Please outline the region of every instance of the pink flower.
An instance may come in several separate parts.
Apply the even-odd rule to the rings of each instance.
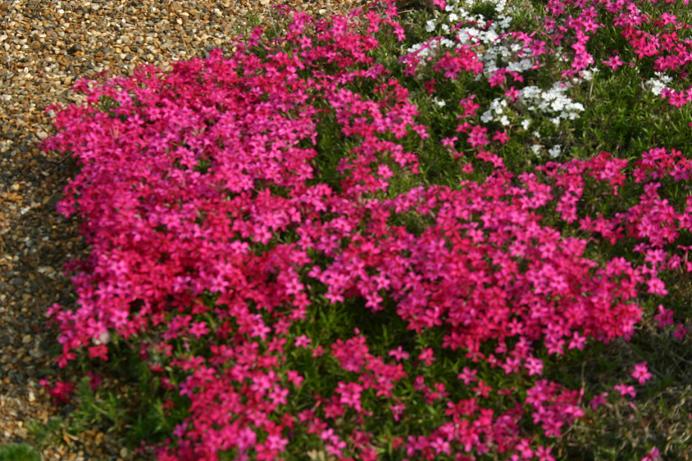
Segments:
[[[418,359],[421,361],[427,366],[431,366],[434,361],[434,353],[432,349],[430,348],[426,348],[419,354]]]
[[[622,397],[626,397],[628,396],[632,398],[636,397],[636,392],[633,386],[629,385],[621,384],[617,384],[613,386],[614,389],[619,392]]]
[[[76,388],[75,384],[65,381],[58,381],[51,385],[49,381],[45,379],[39,381],[40,385],[47,389],[50,396],[54,403],[61,405],[69,403]]]
[[[196,338],[200,338],[208,333],[208,328],[206,322],[197,322],[192,324],[192,325],[189,329],[189,333]]]
[[[296,336],[294,343],[295,346],[298,347],[305,348],[309,346],[311,342],[310,338],[305,335],[301,335],[297,337]]]
[[[505,96],[512,102],[516,102],[520,95],[521,94],[519,90],[512,86],[513,87],[511,87],[505,91]]]
[[[613,71],[615,71],[621,67],[624,63],[618,54],[615,54],[610,57],[609,58],[602,61],[604,65],[608,67]]]
[[[476,380],[477,372],[476,370],[472,370],[467,367],[464,367],[462,371],[458,376],[458,379],[463,380],[464,384],[468,385]]]
[[[479,380],[477,386],[473,389],[476,394],[484,398],[487,398],[490,394],[492,388],[486,384],[483,380]]]
[[[363,388],[359,383],[349,383],[339,382],[337,386],[336,392],[339,396],[339,403],[350,407],[354,409],[358,412],[362,410],[360,398]]]
[[[395,358],[395,359],[400,361],[405,360],[409,358],[409,354],[405,351],[403,349],[400,345],[395,349],[393,349],[389,351],[388,355]]]
[[[401,418],[405,409],[405,405],[401,403],[396,404],[390,406],[391,413],[392,411],[393,419],[398,422]]]
[[[297,371],[293,370],[289,370],[287,373],[287,377],[289,381],[290,382],[296,387],[300,387],[304,380],[304,377],[300,375]]]
[[[499,142],[500,144],[504,144],[508,142],[510,138],[508,134],[504,131],[496,131],[493,135],[492,139],[495,141]]]
[[[479,104],[474,101],[476,95],[472,95],[467,97],[460,100],[459,104],[464,110],[463,114],[461,114],[460,118],[465,118],[470,117],[476,114],[477,110],[480,108],[480,104]]]
[[[673,336],[676,340],[680,341],[684,341],[687,336],[688,332],[688,328],[682,323],[678,323],[675,328],[673,332]]]
[[[538,461],[555,461],[555,459],[552,455],[550,447],[540,446],[536,448],[536,455],[538,459]]]
[[[635,364],[635,365],[631,373],[631,375],[639,384],[643,384],[651,379],[652,376],[648,369],[646,361]]]
[[[596,410],[607,402],[608,392],[602,392],[591,399],[589,406],[595,411]]]
[[[673,311],[669,309],[667,309],[662,305],[657,306],[657,314],[653,317],[656,321],[659,328],[663,329],[666,327],[674,324]]]
[[[529,376],[541,375],[543,370],[543,362],[539,359],[531,357],[526,360],[526,364],[525,366],[528,371]]]
[[[653,447],[641,460],[642,461],[658,461],[662,459],[660,453],[659,449],[657,447]]]
[[[575,332],[572,337],[568,346],[568,349],[573,349],[582,350],[584,347],[586,342],[586,338],[585,338],[577,332]]]
[[[487,136],[487,128],[480,126],[473,126],[470,131],[468,138],[468,143],[473,147],[481,147],[487,145],[489,142]]]

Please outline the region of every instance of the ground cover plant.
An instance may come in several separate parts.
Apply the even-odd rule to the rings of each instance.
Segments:
[[[690,141],[692,41],[686,3],[625,0],[435,1],[431,8],[399,13],[393,2],[375,1],[346,15],[320,19],[283,10],[284,23],[239,40],[228,56],[216,49],[206,57],[175,63],[170,73],[143,66],[131,76],[80,82],[74,87],[88,98],[84,106],[54,107],[56,133],[43,146],[74,158],[79,169],[57,209],[66,216],[79,218],[88,256],[68,264],[75,290],[75,305],[52,305],[47,313],[59,332],[61,374],[43,381],[57,403],[77,402],[71,418],[76,425],[114,425],[143,456],[161,460],[386,459],[687,459],[690,389],[689,323],[692,215]]]

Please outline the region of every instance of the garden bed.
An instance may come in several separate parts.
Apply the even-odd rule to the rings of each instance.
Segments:
[[[60,344],[56,370],[40,370],[41,382],[57,405],[67,405],[63,419],[34,427],[48,437],[62,424],[77,438],[93,427],[107,432],[142,459],[593,459],[687,459],[685,427],[689,424],[689,334],[692,163],[688,157],[692,92],[688,72],[692,49],[685,6],[681,3],[572,1],[436,2],[431,7],[398,12],[393,2],[371,2],[346,14],[316,18],[277,7],[275,22],[202,57],[175,63],[169,68],[139,67],[128,77],[81,79],[73,85],[81,104],[49,107],[57,132],[42,143],[50,158],[63,158],[73,173],[56,210],[77,224],[87,249],[64,266],[74,289],[47,310]]]

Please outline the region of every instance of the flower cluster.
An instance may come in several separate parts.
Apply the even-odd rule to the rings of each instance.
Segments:
[[[565,75],[576,75],[596,62],[588,46],[600,28],[613,27],[628,46],[622,49],[610,49],[611,55],[601,63],[615,71],[624,65],[633,65],[643,62],[650,63],[654,73],[647,82],[653,93],[664,98],[674,107],[681,107],[692,102],[692,86],[682,86],[678,89],[668,87],[675,77],[683,77],[675,80],[684,82],[689,73],[689,66],[692,61],[692,42],[686,34],[690,24],[672,14],[664,8],[651,11],[648,7],[647,3],[657,3],[634,0],[549,0],[545,22],[546,30],[551,34],[554,43],[565,47],[568,43],[571,50],[571,68],[565,71]],[[626,53],[629,61],[621,59]],[[684,5],[688,5],[688,0],[681,0]],[[669,0],[666,4],[676,3]]]
[[[378,1],[345,15],[320,20],[295,12],[281,35],[271,37],[258,29],[228,57],[215,50],[207,57],[176,63],[169,73],[143,66],[130,77],[97,82],[80,81],[75,89],[86,94],[87,105],[60,108],[55,119],[57,134],[45,141],[45,149],[70,154],[82,166],[57,209],[66,216],[78,215],[90,253],[67,266],[78,298],[75,306],[52,305],[48,313],[60,330],[61,367],[80,356],[89,361],[108,361],[116,340],[132,347],[160,382],[160,395],[182,416],[157,452],[159,460],[278,459],[316,447],[335,460],[375,460],[387,452],[409,459],[471,459],[490,452],[517,459],[554,460],[545,438],[555,438],[584,414],[583,391],[546,378],[549,365],[589,343],[631,338],[646,311],[645,296],[666,296],[665,273],[692,271],[683,237],[692,231],[692,199],[681,208],[666,197],[667,188],[692,180],[692,164],[679,150],[653,147],[633,162],[603,151],[590,158],[548,163],[531,171],[513,172],[494,150],[513,136],[507,112],[535,111],[559,119],[576,119],[584,107],[565,94],[566,85],[543,90],[524,79],[540,66],[545,43],[522,31],[510,31],[504,2],[495,3],[496,22],[472,13],[458,1],[447,2],[441,31],[456,38],[437,36],[407,52],[394,70],[375,60],[384,39],[405,40],[393,1]],[[416,90],[418,66],[424,60],[439,80],[468,79],[486,87],[492,98],[469,93],[455,103],[458,125],[472,153],[456,153],[457,137],[438,141],[439,127],[423,123],[411,93]],[[576,28],[575,57],[565,75],[575,75],[593,62],[583,51],[595,27],[596,5],[566,22]],[[430,160],[415,147],[433,144],[461,173],[454,185],[435,181],[429,173]],[[637,201],[603,215],[583,206],[585,196],[595,191],[614,203],[627,190]],[[316,330],[314,322],[340,309],[349,316],[368,319],[345,334],[336,321],[324,320],[334,331]],[[626,245],[633,251],[598,259],[590,252],[594,245]],[[377,337],[373,325],[384,315],[397,335]],[[652,378],[645,363],[637,363],[631,375],[641,385]],[[556,19],[574,2],[550,0],[548,9]],[[674,323],[673,312],[661,307],[657,319],[663,327]],[[52,395],[63,401],[72,389],[62,382]],[[453,374],[443,369],[451,356],[458,362]],[[664,62],[667,70],[680,70],[676,63]]]

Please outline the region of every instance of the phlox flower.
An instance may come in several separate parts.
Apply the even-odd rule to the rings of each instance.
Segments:
[[[404,404],[402,403],[398,403],[390,406],[390,410],[392,413],[393,418],[396,422],[400,420],[403,413],[406,408]]]
[[[274,451],[278,452],[282,452],[288,443],[288,440],[276,434],[272,434],[267,437],[266,444],[267,448]]]
[[[309,346],[311,342],[310,338],[305,335],[300,335],[295,338],[294,344],[296,347],[305,348]]]
[[[653,276],[647,280],[648,293],[657,295],[661,296],[665,296],[668,294],[668,290],[667,290],[664,282],[658,277]]]
[[[607,59],[603,60],[603,64],[610,68],[613,71],[615,71],[621,67],[624,63],[618,54],[614,54]]]
[[[468,367],[464,367],[462,371],[457,377],[464,382],[464,384],[468,385],[473,382],[477,379],[477,371],[475,370],[469,369]]]
[[[599,394],[592,398],[589,404],[592,410],[596,410],[607,402],[608,392],[603,392]]]
[[[303,376],[300,375],[297,371],[293,370],[289,370],[287,373],[287,377],[289,381],[290,382],[296,387],[300,387],[304,380]]]
[[[680,341],[684,341],[688,334],[688,328],[685,324],[681,323],[678,323],[675,328],[673,332],[673,336],[676,340]]]
[[[493,135],[492,139],[495,141],[499,142],[500,144],[504,144],[508,142],[510,138],[508,134],[504,131],[496,131]]]
[[[666,327],[674,324],[673,312],[671,309],[667,309],[662,305],[657,306],[657,313],[654,317],[654,319],[657,323],[658,327],[662,329],[666,328]]]
[[[526,361],[525,367],[528,371],[529,376],[541,375],[543,371],[543,363],[541,360],[534,357],[529,357]]]
[[[662,459],[660,454],[660,450],[656,447],[654,447],[640,460],[643,461],[658,461]]]
[[[323,355],[325,352],[321,345],[319,345],[315,347],[312,352],[312,356],[313,358],[317,358]]]
[[[51,385],[47,379],[43,379],[38,382],[42,387],[46,388],[51,398],[55,403],[63,405],[68,403],[71,399],[76,387],[74,384],[67,381],[58,381]]]
[[[628,396],[632,398],[636,397],[636,392],[634,387],[630,385],[621,384],[617,384],[613,386],[614,389],[619,392],[622,397],[626,397]]]
[[[426,348],[419,354],[418,359],[422,362],[427,366],[431,366],[434,361],[434,353],[432,349],[430,348]]]
[[[96,346],[92,346],[88,348],[88,354],[90,358],[98,358],[104,361],[108,361],[108,350],[107,346],[103,345],[98,345]]]
[[[188,330],[190,334],[196,338],[200,338],[208,333],[208,328],[206,322],[196,322],[191,325]]]
[[[636,364],[631,372],[631,376],[640,384],[644,384],[652,378],[652,376],[648,369],[646,362],[641,362]]]
[[[473,389],[476,394],[484,398],[486,398],[489,396],[492,389],[489,385],[486,384],[483,380],[479,380],[477,386]]]
[[[362,410],[360,397],[364,387],[357,383],[349,383],[339,382],[337,386],[336,392],[339,396],[339,402],[343,405],[349,406],[359,412]]]
[[[465,118],[473,116],[480,107],[480,105],[474,101],[476,95],[472,95],[467,97],[460,100],[459,104],[464,110],[463,114],[461,114],[460,118]]]
[[[573,349],[582,350],[584,347],[586,342],[586,338],[578,333],[579,332],[574,332],[568,346],[568,349]]]
[[[550,447],[542,446],[540,446],[536,448],[536,454],[538,461],[555,461],[555,459],[552,455]]]
[[[434,6],[442,10],[443,10],[446,8],[447,4],[446,5],[446,0],[432,0]]]
[[[518,101],[517,100],[521,94],[519,90],[512,86],[513,87],[511,87],[505,91],[505,95],[509,101],[514,102]]]
[[[395,358],[395,359],[400,361],[408,359],[410,355],[406,351],[405,352],[401,346],[399,346],[395,349],[393,349],[389,351],[388,355]]]
[[[532,459],[534,456],[534,451],[531,446],[530,442],[526,439],[522,439],[515,447],[517,454],[515,455],[517,460],[520,459]]]

